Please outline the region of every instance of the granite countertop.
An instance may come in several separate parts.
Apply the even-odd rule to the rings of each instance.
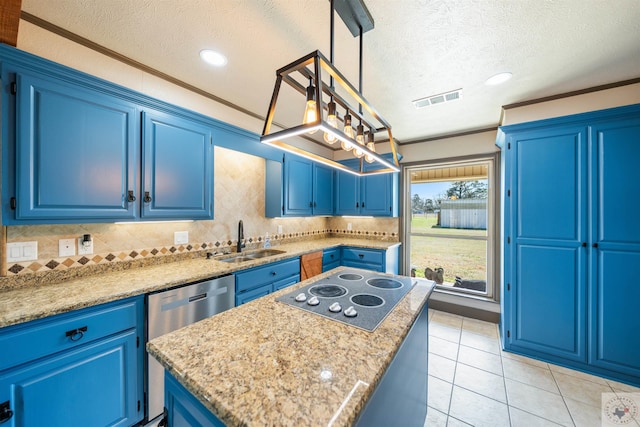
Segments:
[[[215,415],[228,426],[294,425],[299,426],[350,426],[364,407],[425,304],[433,288],[433,282],[421,279],[397,305],[374,332],[370,332],[274,301],[277,297],[334,273],[343,267],[331,271],[155,339],[147,343],[147,349],[168,371]]]
[[[277,245],[272,248],[286,251],[285,253],[236,264],[222,262],[218,256],[208,260],[203,256],[195,259],[185,260],[147,267],[130,268],[125,270],[93,275],[34,286],[26,286],[2,291],[0,301],[0,327],[4,327],[99,304],[156,291],[196,281],[224,275],[249,268],[270,263],[332,247],[343,245],[377,249],[386,249],[401,244],[397,242],[363,239],[335,238],[320,239]]]

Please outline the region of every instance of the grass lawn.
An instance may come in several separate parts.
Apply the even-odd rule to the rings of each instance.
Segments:
[[[411,265],[415,267],[417,276],[424,277],[424,270],[427,266],[433,269],[440,267],[444,268],[444,281],[454,283],[456,275],[466,279],[486,280],[486,248],[487,242],[483,240],[470,240],[459,238],[452,238],[433,236],[413,236],[411,238]],[[475,230],[431,228],[436,222],[435,214],[429,214],[430,217],[416,216],[412,219],[412,232],[418,233],[441,234],[459,236],[486,236],[486,230]]]

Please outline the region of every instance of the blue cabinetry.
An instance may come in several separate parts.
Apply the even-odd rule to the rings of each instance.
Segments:
[[[6,426],[21,427],[50,425],[131,426],[143,419],[143,348],[144,318],[143,297],[139,297],[103,305],[10,327],[0,330],[0,347],[13,350],[0,353],[0,403],[6,403],[14,413]]]
[[[341,247],[334,247],[336,248],[331,248],[323,250],[322,267],[322,271],[325,272],[341,265]]]
[[[296,283],[300,281],[300,258],[294,258],[257,267],[241,271],[236,274],[236,306],[243,304],[278,290]]]
[[[212,131],[210,127],[164,113],[144,111],[143,116],[143,151],[142,162],[143,166],[142,185],[142,218],[174,218],[213,219],[213,158]]]
[[[282,163],[275,161],[267,160],[266,171],[265,212],[267,217],[327,215],[332,215],[334,210],[333,192],[334,186],[334,171],[330,168],[301,157],[285,153],[282,158]]]
[[[335,215],[389,216],[398,216],[398,173],[392,173],[364,176],[357,176],[347,172],[336,171],[335,186],[335,196],[336,202]],[[353,163],[345,161],[348,167],[355,167]]]
[[[160,219],[213,219],[212,179],[213,173],[212,128],[194,114],[176,107],[172,108],[121,87],[7,47],[3,45],[0,50],[2,89],[2,224],[7,225],[62,223],[84,223]]]
[[[640,226],[636,218],[640,207],[640,200],[626,191],[633,182],[640,182],[640,172],[635,164],[640,155],[640,106],[631,106],[538,122],[502,127],[499,136],[499,144],[503,150],[504,172],[504,261],[503,336],[505,349],[640,385],[640,340],[627,340],[640,329],[634,301],[640,300],[640,288],[632,284],[640,272]]]
[[[9,114],[3,116],[4,127],[12,128],[15,123],[15,149],[12,144],[13,138],[3,139],[3,160],[3,181],[9,185],[3,186],[4,224],[60,222],[99,221],[108,218],[119,220],[133,220],[137,215],[135,205],[128,200],[129,191],[137,193],[136,175],[139,146],[139,133],[135,105],[71,84],[51,80],[25,73],[16,75],[16,94],[7,93],[6,84],[2,108],[13,109],[8,100],[15,101],[15,122],[5,122]]]

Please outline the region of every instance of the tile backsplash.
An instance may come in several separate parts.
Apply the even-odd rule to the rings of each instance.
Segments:
[[[398,240],[399,218],[352,218],[330,217],[268,218],[264,217],[265,195],[265,162],[262,158],[215,146],[214,155],[214,220],[185,222],[113,224],[85,224],[14,226],[6,227],[6,242],[38,241],[38,260],[8,263],[2,274],[10,276],[76,268],[109,263],[165,257],[170,255],[201,256],[203,251],[229,251],[236,245],[238,222],[243,219],[245,242],[248,248],[254,248],[262,245],[265,233],[270,233],[273,244],[292,239],[338,236],[392,240]],[[76,239],[85,234],[92,234],[94,254],[58,257],[58,240],[71,238]],[[188,244],[174,245],[174,233],[178,231],[186,231],[190,234]],[[282,234],[277,234],[278,226],[282,226]],[[352,230],[347,229],[348,222],[352,224]]]

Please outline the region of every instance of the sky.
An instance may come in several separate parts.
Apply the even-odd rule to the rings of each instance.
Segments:
[[[430,183],[411,184],[411,198],[414,194],[418,194],[423,199],[430,199],[434,200],[436,196],[440,194],[445,193],[447,189],[451,186],[451,182],[434,182]]]

